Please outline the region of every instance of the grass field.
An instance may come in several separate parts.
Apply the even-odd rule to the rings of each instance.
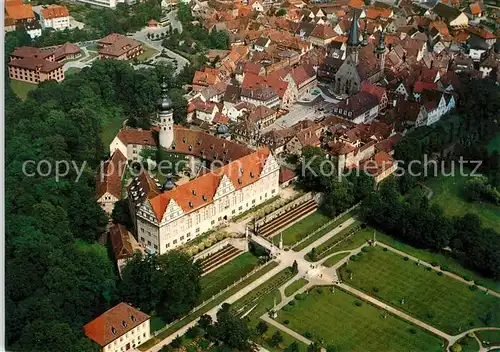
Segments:
[[[36,89],[38,85],[16,80],[11,79],[9,84],[12,90],[19,98],[24,99],[25,99],[30,91]]]
[[[202,295],[201,299],[204,300],[208,299],[250,272],[258,265],[259,259],[249,252],[245,252],[233,260],[202,277],[200,281],[202,288]]]
[[[462,352],[478,352],[480,348],[480,347],[477,341],[474,337],[465,336],[457,342],[457,343],[461,345],[462,349]]]
[[[227,299],[245,287],[276,267],[279,263],[272,261],[255,273],[237,285],[204,306],[168,328],[157,336],[152,338],[139,346],[139,350],[144,351],[150,348],[162,340],[182,327],[198,318],[213,308],[219,305]]]
[[[309,281],[303,278],[301,278],[295,281],[287,287],[285,288],[284,292],[287,297],[292,295],[298,290],[304,286],[309,283]]]
[[[283,243],[286,247],[294,244],[314,231],[330,220],[330,218],[324,215],[318,211],[317,211],[299,221],[282,232],[283,236]],[[279,233],[274,237],[279,239]]]
[[[294,251],[299,251],[305,248],[316,241],[316,240],[320,238],[350,218],[358,212],[357,208],[356,208],[340,217],[333,222],[333,223],[329,225],[324,229],[318,232],[303,242],[299,245],[293,248]]]
[[[487,325],[487,314],[491,311],[490,326],[500,326],[500,315],[494,313],[500,311],[500,299],[496,297],[478,291],[474,292],[465,284],[450,277],[437,275],[436,271],[427,269],[410,260],[406,261],[400,256],[389,251],[384,251],[379,247],[374,247],[355,261],[351,259],[347,267],[340,268],[341,276],[347,284],[358,288],[423,321],[453,335],[468,329]],[[347,270],[352,271],[352,280],[350,275]]]
[[[159,51],[147,45],[143,45],[144,52],[136,58],[140,61],[148,60],[149,59],[154,55],[158,53],[159,53]]]
[[[81,69],[76,67],[70,67],[70,69],[69,67],[67,71],[66,69],[65,75],[69,75],[77,73],[81,71]]]
[[[483,341],[487,341],[493,346],[500,345],[500,330],[482,330],[484,331],[480,331],[476,332],[476,334],[482,342]]]
[[[120,129],[123,121],[118,117],[114,117],[114,119],[110,121],[106,121],[102,122],[101,132],[100,136],[102,141],[105,148],[108,148],[110,144]]]
[[[324,286],[319,294],[317,289],[312,290],[303,301],[295,300],[295,306],[288,306],[288,311],[279,311],[278,320],[293,330],[305,336],[311,334],[311,340],[316,341],[324,340],[324,345],[333,344],[339,352],[396,351],[443,351],[441,339],[391,315],[387,315],[385,319],[381,310],[364,302],[359,307],[355,305],[357,298],[336,288],[334,294]],[[289,323],[285,324],[286,319]]]
[[[338,263],[341,260],[346,257],[349,253],[339,253],[333,255],[322,263],[326,267],[331,267]]]
[[[352,245],[357,244],[359,241],[358,247],[367,242],[365,240],[361,240],[365,237],[360,236],[356,242],[346,242],[355,235],[359,233],[361,230],[347,237],[351,231],[352,231],[362,223],[356,220],[355,222],[341,231],[331,238],[324,242],[320,245],[316,247],[317,259],[315,260],[319,260],[330,254],[334,252],[340,251],[342,249],[337,249],[342,245],[348,243]],[[311,256],[310,257],[311,252],[309,252],[306,257],[307,260],[312,261]]]
[[[469,177],[457,175],[450,177],[441,176],[441,177],[430,178],[425,182],[434,192],[430,202],[439,204],[443,209],[445,214],[449,216],[461,216],[467,213],[477,214],[485,227],[497,229],[500,222],[500,207],[489,203],[477,202],[467,202],[463,196],[464,184]]]

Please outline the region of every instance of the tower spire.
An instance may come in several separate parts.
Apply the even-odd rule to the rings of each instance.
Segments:
[[[171,147],[174,139],[173,118],[172,101],[168,94],[168,86],[165,77],[161,85],[161,96],[158,102],[158,109],[159,131],[159,141],[160,147],[167,148],[167,149]]]
[[[360,44],[359,37],[359,24],[358,22],[359,16],[356,10],[354,10],[354,14],[349,33],[347,44],[348,57],[353,65],[358,65],[358,53]]]
[[[362,35],[362,40],[361,45],[363,46],[367,46],[368,44],[368,39],[367,41],[368,36],[367,25],[367,20],[365,16],[364,25],[364,29]]]

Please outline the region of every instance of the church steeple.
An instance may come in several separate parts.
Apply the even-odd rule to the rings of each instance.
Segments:
[[[383,29],[380,34],[380,36],[378,44],[375,50],[375,52],[377,59],[377,65],[381,72],[382,77],[384,73],[385,63],[385,57],[386,53],[385,40],[385,29]]]
[[[159,130],[159,143],[161,147],[166,148],[171,148],[174,138],[172,101],[168,95],[168,86],[165,81],[161,85],[161,97],[158,102],[158,108]]]
[[[362,35],[362,39],[361,46],[367,46],[368,44],[368,36],[367,25],[367,21],[365,17],[364,25],[364,29]]]
[[[358,21],[359,17],[358,11],[354,10],[354,14],[349,33],[347,44],[348,57],[354,65],[358,65],[358,53],[360,44],[359,37],[359,25]]]

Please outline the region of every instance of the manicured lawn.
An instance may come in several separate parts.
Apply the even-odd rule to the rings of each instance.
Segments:
[[[144,52],[136,58],[140,61],[148,60],[149,59],[154,55],[158,53],[159,51],[149,46],[145,45],[143,45]]]
[[[282,232],[283,236],[283,244],[286,246],[292,245],[308,235],[317,229],[330,220],[330,218],[324,215],[318,211],[316,211],[293,225],[289,227]],[[279,239],[279,233],[273,238]]]
[[[430,202],[439,204],[443,209],[444,213],[449,216],[462,216],[466,213],[476,214],[481,219],[483,226],[491,228],[497,229],[500,222],[500,207],[487,202],[467,202],[463,196],[464,185],[468,177],[459,175],[457,169],[457,175],[450,177],[443,176],[435,178],[429,178],[425,183],[433,190],[434,194]]]
[[[232,309],[238,314],[244,314],[250,309],[259,304],[273,291],[278,288],[295,275],[290,268],[285,268],[268,280],[260,285],[256,288],[232,304]],[[264,310],[259,316],[263,314],[266,311]],[[252,309],[252,314],[255,315],[255,314]]]
[[[460,344],[462,348],[462,352],[478,352],[480,348],[480,347],[477,341],[474,337],[465,336],[457,342]]]
[[[291,336],[284,332],[269,324],[268,325],[269,329],[262,337],[258,338],[254,338],[253,341],[262,346],[266,349],[273,352],[278,352],[283,351],[283,349],[290,345],[294,342],[297,342],[299,346],[300,352],[305,352],[307,349],[307,345],[297,340]],[[272,336],[277,330],[279,330],[283,338],[283,342],[280,346],[276,347],[270,345],[269,342]]]
[[[35,84],[25,82],[11,79],[10,82],[10,86],[12,90],[19,98],[24,99],[26,98],[29,92],[29,91],[33,90],[37,88],[37,85]]]
[[[340,217],[333,222],[333,223],[329,225],[324,229],[318,232],[303,242],[299,245],[293,248],[294,251],[299,251],[305,248],[326,234],[331,231],[344,222],[350,218],[358,212],[358,208],[356,208]]]
[[[295,300],[295,305],[287,307],[287,311],[279,311],[278,319],[283,325],[288,319],[288,327],[304,336],[311,334],[310,339],[314,341],[324,340],[325,345],[332,344],[340,351],[357,351],[361,352],[372,351],[443,351],[441,339],[423,330],[389,314],[384,318],[381,310],[363,301],[360,307],[355,305],[357,298],[336,288],[333,294],[329,288],[323,287],[320,294],[317,288],[308,293],[303,301]]]
[[[491,346],[500,345],[500,330],[485,330],[476,332],[475,333],[479,338],[482,341],[487,341],[489,342]]]
[[[81,60],[81,62],[88,62],[92,60],[98,56],[98,52],[94,51],[90,51],[89,49],[89,55]]]
[[[301,278],[296,281],[295,281],[287,287],[286,288],[284,292],[287,297],[292,295],[298,290],[304,286],[309,283],[309,281],[303,278]]]
[[[339,253],[333,255],[324,262],[323,263],[324,266],[327,267],[331,267],[338,263],[341,260],[346,257],[349,253]]]
[[[191,322],[220,304],[233,295],[259,278],[276,267],[279,263],[272,261],[255,273],[240,283],[201,308],[171,326],[156,337],[154,337],[139,346],[140,351],[144,351],[150,348],[185,325]]]
[[[244,276],[251,271],[258,265],[259,259],[249,252],[246,252],[224,265],[202,277],[200,281],[202,288],[202,300],[208,299],[222,290],[229,286],[240,278]]]
[[[460,262],[446,254],[433,252],[429,250],[416,248],[393,237],[377,231],[376,236],[377,240],[392,247],[429,263],[435,262],[442,268],[463,277],[467,277],[471,280],[478,282],[482,285],[498,292],[500,292],[500,282],[483,276],[471,270],[465,268]],[[367,229],[356,234],[355,237],[364,235],[367,239],[370,235],[369,233],[364,234],[364,231],[371,231],[371,237],[373,233],[373,229],[369,230]]]
[[[361,230],[351,235],[352,231],[353,231],[361,225],[361,222],[356,221],[344,229],[328,240],[324,242],[320,245],[316,247],[316,261],[321,259],[330,254],[334,252],[340,251],[339,246],[362,230]],[[309,252],[305,259],[313,261]],[[367,241],[360,241],[358,247],[364,243]]]
[[[350,260],[348,265],[341,268],[340,272],[343,280],[349,285],[356,287],[423,321],[441,330],[453,335],[474,327],[486,326],[485,320],[489,312],[493,313],[491,318],[490,326],[500,326],[500,315],[494,313],[500,311],[500,299],[479,291],[473,292],[468,285],[447,276],[439,276],[436,271],[419,266],[411,260],[405,261],[401,256],[389,251],[383,251],[381,247],[372,248],[355,261]],[[350,276],[349,269],[352,273],[352,280]]]

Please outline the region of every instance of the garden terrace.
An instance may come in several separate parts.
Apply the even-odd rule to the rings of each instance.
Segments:
[[[331,287],[318,287],[310,289],[307,293],[298,295],[278,313],[278,321],[296,332],[313,341],[324,341],[324,345],[332,344],[340,351],[443,351],[443,342],[440,338],[425,331],[380,309],[360,300],[336,287],[333,293]]]
[[[486,326],[500,326],[500,316],[493,313],[500,311],[500,299],[459,281],[429,267],[423,266],[405,257],[378,247],[366,247],[367,251],[351,257],[348,264],[340,268],[340,274],[344,282],[361,290],[387,303],[400,310],[449,334],[454,335],[469,329]]]
[[[224,264],[241,254],[243,251],[231,245],[227,245],[227,246],[223,248],[219,251],[201,260],[201,264],[204,275],[209,272],[215,268]]]
[[[292,209],[288,212],[279,217],[274,219],[263,225],[258,229],[258,234],[263,237],[267,238],[275,234],[282,229],[290,225],[300,218],[301,218],[315,211],[318,207],[316,202],[312,199]]]

